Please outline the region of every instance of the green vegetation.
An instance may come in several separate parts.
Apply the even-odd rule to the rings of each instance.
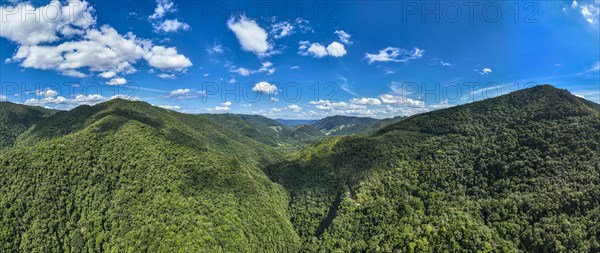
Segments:
[[[1,127],[0,164],[0,252],[79,252],[83,251],[138,252],[358,252],[600,252],[600,106],[547,85],[540,86],[479,102],[410,117],[359,123],[366,119],[330,118],[317,123],[290,128],[276,121],[259,116],[239,115],[187,115],[151,106],[147,103],[115,100],[93,106],[82,106],[70,111],[60,112],[6,103],[0,104]],[[331,135],[362,134],[324,138],[324,131]],[[316,140],[314,144],[302,149],[303,145]]]
[[[325,140],[308,148],[289,161],[271,166],[266,170],[273,180],[283,185],[290,193],[290,211],[292,223],[304,241],[302,251],[339,252],[363,251],[374,252],[412,251],[425,252],[454,251],[539,252],[596,252],[600,250],[600,110],[599,106],[549,86],[539,86],[489,100],[411,117],[386,127],[371,136],[335,138]]]
[[[68,112],[59,112],[50,117],[43,119],[20,136],[14,147],[0,154],[0,252],[124,251],[177,252],[258,251],[293,251],[299,246],[299,239],[292,227],[287,212],[287,197],[284,189],[270,181],[259,168],[258,164],[269,163],[281,155],[275,148],[266,144],[269,138],[253,132],[254,139],[237,132],[247,127],[245,121],[234,117],[227,118],[228,123],[237,122],[236,126],[227,128],[208,115],[185,115],[151,106],[145,103],[120,100],[113,100],[93,107],[83,106]]]
[[[380,121],[372,118],[364,117],[338,116],[330,116],[311,124],[310,126],[321,132],[324,136],[337,136],[348,135],[363,132],[370,127],[378,123]]]
[[[55,113],[55,111],[46,109],[39,107],[32,107],[21,105],[5,102],[0,102],[0,150],[12,146],[19,135],[44,118]]]

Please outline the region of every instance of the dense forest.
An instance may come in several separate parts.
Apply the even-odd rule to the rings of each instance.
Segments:
[[[226,114],[222,115],[187,115],[138,102],[114,100],[93,106],[82,106],[70,111],[55,111],[6,103],[0,104],[0,252],[167,251],[184,252],[471,252],[600,252],[600,106],[545,84],[483,101],[404,118],[378,120],[336,117],[293,127],[259,116]]]

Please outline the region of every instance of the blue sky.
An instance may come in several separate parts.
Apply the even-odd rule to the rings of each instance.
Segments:
[[[274,118],[318,118],[338,114],[382,118],[419,113],[488,98],[538,84],[548,83],[595,102],[600,102],[600,60],[599,1],[481,2],[361,1],[339,2],[246,2],[146,0],[142,1],[0,1],[0,75],[2,83],[1,100],[60,109],[70,109],[83,104],[94,104],[117,97],[143,100],[155,105],[187,113],[232,113],[259,114]]]

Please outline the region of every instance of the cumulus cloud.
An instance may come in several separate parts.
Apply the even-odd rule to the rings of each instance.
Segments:
[[[173,20],[165,20],[161,22],[154,26],[154,29],[159,32],[165,32],[165,33],[181,31],[185,31],[190,29],[190,26],[186,23],[181,22],[176,19],[171,19]]]
[[[487,75],[493,72],[492,69],[488,68],[484,68],[480,71],[477,69],[474,70],[477,72],[479,72],[480,75]]]
[[[78,95],[76,95],[72,100],[73,103],[91,105],[96,104],[102,102],[106,100],[106,98],[99,94],[82,95],[80,94]]]
[[[336,34],[338,37],[339,41],[347,45],[352,45],[353,43],[351,40],[351,35],[342,30],[337,30],[333,33]]]
[[[172,96],[185,95],[190,93],[192,91],[189,89],[176,89],[178,90],[174,90],[170,92],[171,97]]]
[[[152,48],[144,57],[148,62],[149,65],[163,70],[175,70],[180,71],[184,69],[193,65],[189,59],[183,55],[177,53],[177,51],[174,47],[168,48],[161,46],[153,46]]]
[[[299,44],[300,44],[298,54],[305,56],[312,56],[316,58],[321,58],[327,56],[337,57],[341,57],[346,54],[346,51],[344,45],[338,42],[333,42],[326,47],[325,47],[319,43],[311,43],[308,41],[300,41]]]
[[[181,107],[176,105],[159,105],[159,107],[170,110],[177,110],[181,109]]]
[[[409,62],[407,61],[418,59],[422,57],[425,51],[416,47],[412,51],[400,48],[390,47],[386,48],[381,50],[376,54],[366,53],[365,58],[369,64],[376,62]]]
[[[294,112],[299,112],[303,109],[301,107],[295,104],[291,104],[293,105],[290,105],[284,108],[286,110],[288,110]]]
[[[231,110],[231,108],[227,106],[217,106],[212,109],[209,110],[222,111],[227,111]]]
[[[23,2],[14,6],[0,7],[1,17],[5,20],[0,31],[1,36],[17,43],[18,47],[14,55],[10,58],[10,62],[18,62],[22,67],[57,71],[61,74],[76,77],[84,77],[89,75],[85,73],[97,74],[106,79],[112,78],[118,74],[125,75],[138,71],[132,66],[144,58],[151,66],[166,70],[181,70],[192,65],[188,58],[178,53],[175,48],[167,48],[160,46],[153,46],[150,40],[139,39],[131,32],[121,35],[113,28],[107,25],[95,28],[96,21],[93,8],[84,1],[68,1],[68,5],[63,5],[58,1],[53,1],[46,6],[35,8]],[[25,8],[43,16],[37,18],[32,15],[16,15]],[[21,16],[26,17],[25,21],[21,21]],[[49,21],[49,17],[59,17]],[[51,16],[47,12],[55,14]]]
[[[351,103],[361,105],[370,105],[372,106],[377,105],[381,105],[381,101],[379,99],[375,98],[353,98],[351,101]]]
[[[157,0],[157,5],[153,14],[148,18],[153,27],[154,31],[160,33],[166,33],[182,31],[188,30],[191,28],[187,23],[181,22],[177,19],[164,19],[166,15],[171,13],[175,13],[177,10],[172,0]]]
[[[250,71],[248,69],[241,67],[239,68],[230,70],[230,72],[238,73],[239,75],[244,76],[248,76],[250,75]]]
[[[259,93],[266,94],[276,94],[277,92],[277,88],[276,86],[263,81],[256,84],[255,85],[252,89],[252,91]]]
[[[230,72],[235,73],[237,73],[242,76],[248,76],[252,74],[262,73],[266,73],[268,75],[275,73],[276,69],[274,68],[272,63],[267,61],[268,62],[262,62],[260,68],[255,70],[250,70],[246,68],[242,67],[236,68],[238,67],[232,66],[231,67]]]
[[[332,42],[327,48],[327,51],[330,56],[335,57],[341,57],[346,54],[345,46],[340,43],[336,42]]]
[[[243,50],[254,53],[259,56],[265,56],[272,47],[269,43],[267,39],[268,35],[266,31],[262,28],[253,20],[249,19],[244,16],[240,16],[239,18],[231,18],[227,23],[228,28],[234,33],[239,41],[241,46]]]
[[[390,104],[403,105],[413,107],[424,107],[425,103],[422,101],[415,100],[404,96],[400,96],[388,94],[384,94],[379,96],[380,99],[383,104]]]
[[[99,74],[100,77],[108,79],[115,77],[117,74],[113,71],[105,71],[107,72],[103,72]]]
[[[164,79],[174,79],[177,77],[175,76],[177,75],[173,74],[162,73],[158,75],[159,78]]]
[[[46,89],[42,90],[37,90],[35,95],[47,98],[50,97],[54,97],[58,95],[58,92],[54,90],[50,89]]]
[[[228,101],[221,103],[221,106],[227,106],[228,107],[232,105],[232,102]]]
[[[125,78],[120,77],[116,77],[112,79],[109,81],[105,83],[112,86],[122,85],[125,85],[127,82]]]
[[[65,3],[65,6],[58,1],[51,1],[48,5],[42,6],[36,8],[29,3],[25,2],[19,3],[14,6],[0,6],[0,16],[2,23],[2,29],[0,29],[0,36],[4,37],[21,45],[35,45],[41,43],[54,42],[60,39],[60,36],[71,36],[85,33],[85,30],[96,24],[96,19],[92,14],[94,10],[87,1],[72,0]]]

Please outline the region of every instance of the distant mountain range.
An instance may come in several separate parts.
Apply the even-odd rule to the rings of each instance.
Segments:
[[[545,84],[487,100],[408,117],[380,120],[369,118],[334,116],[313,122],[272,120],[266,117],[234,114],[190,115],[155,107],[147,103],[117,99],[92,106],[81,106],[69,111],[58,111],[9,103],[0,103],[0,252],[129,251],[165,252],[476,252],[600,252],[600,106]]]

